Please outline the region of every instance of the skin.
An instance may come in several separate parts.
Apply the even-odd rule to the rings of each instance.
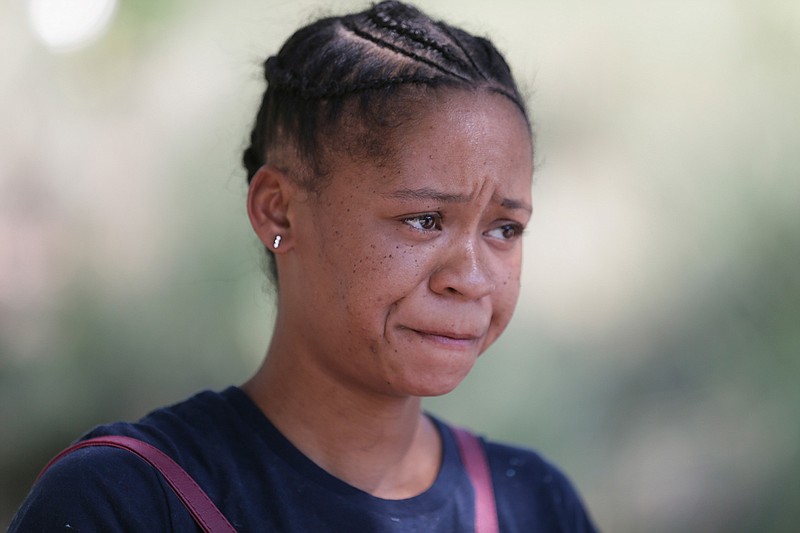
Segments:
[[[429,488],[437,476],[441,458],[441,437],[421,411],[421,397],[448,393],[461,382],[482,352],[501,334],[511,318],[518,296],[522,253],[521,234],[531,215],[532,144],[524,118],[512,102],[491,92],[441,91],[399,135],[390,160],[372,161],[337,155],[330,162],[329,182],[317,194],[306,191],[276,167],[264,166],[252,179],[247,210],[258,237],[270,248],[277,233],[283,238],[275,253],[279,276],[279,300],[275,330],[264,364],[243,388],[274,424],[302,452],[329,473],[375,496],[391,499],[408,498]]]

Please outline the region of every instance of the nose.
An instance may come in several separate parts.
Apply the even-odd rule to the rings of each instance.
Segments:
[[[429,286],[433,292],[443,295],[457,295],[469,300],[477,300],[493,292],[495,288],[495,281],[485,255],[482,251],[479,243],[472,239],[465,239],[448,247],[438,267],[432,274],[429,281]]]

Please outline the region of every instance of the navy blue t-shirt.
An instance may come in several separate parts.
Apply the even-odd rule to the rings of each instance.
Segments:
[[[238,531],[323,532],[444,532],[474,531],[473,492],[449,427],[434,419],[443,441],[442,466],[434,484],[422,494],[405,500],[386,500],[372,496],[328,474],[293,446],[238,387],[231,387],[221,393],[204,392],[174,406],[155,411],[137,423],[117,423],[98,427],[83,438],[107,435],[127,435],[151,443],[172,457],[189,472]],[[108,447],[93,447],[76,450],[53,465],[35,485],[15,517],[9,531],[121,532],[126,531],[197,531],[193,519],[157,471],[131,452]],[[491,468],[501,532],[591,532],[595,530],[576,492],[563,474],[532,451],[484,441]]]

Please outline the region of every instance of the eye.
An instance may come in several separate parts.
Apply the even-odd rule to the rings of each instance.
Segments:
[[[427,213],[403,218],[402,222],[415,229],[421,231],[439,231],[442,229],[441,220],[441,215],[434,213]]]
[[[524,230],[523,226],[521,224],[514,223],[510,224],[506,224],[490,230],[485,233],[485,235],[505,241],[511,241],[518,238],[523,234]]]

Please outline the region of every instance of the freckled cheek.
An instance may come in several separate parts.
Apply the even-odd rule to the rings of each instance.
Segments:
[[[341,269],[340,287],[352,298],[372,307],[390,304],[406,295],[417,283],[421,270],[421,262],[408,247],[373,243],[367,243],[365,246],[348,254],[346,249],[341,256],[346,267]]]
[[[493,300],[493,317],[492,322],[499,330],[497,334],[504,329],[510,320],[516,307],[520,291],[520,279],[519,272],[513,272],[503,278],[499,279],[496,291]]]

